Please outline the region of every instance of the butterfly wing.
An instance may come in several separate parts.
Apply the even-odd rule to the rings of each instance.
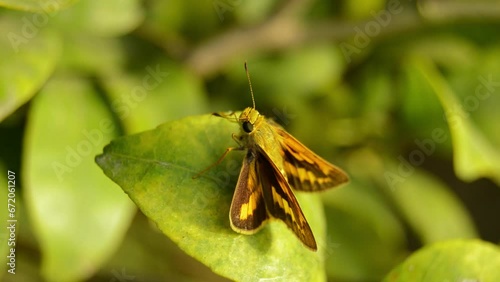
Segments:
[[[296,235],[305,245],[313,250],[317,250],[317,246],[311,229],[287,181],[276,166],[271,162],[269,160],[265,154],[259,150],[259,155],[257,159],[257,163],[260,181],[262,188],[264,199],[267,210],[272,217],[282,220]]]
[[[247,234],[252,234],[256,232],[262,227],[264,222],[268,219],[268,215],[266,209],[262,191],[262,184],[261,179],[257,173],[257,167],[256,152],[252,150],[248,150],[247,154],[243,162],[239,177],[233,197],[230,210],[230,221],[232,229],[238,233]]]
[[[328,162],[316,154],[306,147],[291,135],[278,125],[276,125],[276,130],[278,134],[283,152],[283,164],[289,184],[295,189],[302,191],[318,191],[323,190],[337,186],[348,181],[348,176],[343,170]]]

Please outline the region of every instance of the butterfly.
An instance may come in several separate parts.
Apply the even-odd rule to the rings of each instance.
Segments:
[[[254,234],[263,227],[265,222],[272,218],[278,219],[284,222],[302,242],[306,246],[312,250],[317,251],[317,245],[312,231],[306,219],[292,190],[312,192],[325,190],[339,185],[348,182],[348,176],[344,171],[320,157],[306,147],[274,121],[260,114],[255,108],[255,102],[248,69],[245,61],[245,67],[252,97],[253,107],[247,107],[238,117],[234,114],[214,113],[214,115],[238,122],[241,126],[240,133],[231,135],[239,146],[227,148],[218,161],[204,171],[221,162],[228,153],[233,150],[247,150],[245,155],[232,200],[229,217],[232,230],[242,234]]]

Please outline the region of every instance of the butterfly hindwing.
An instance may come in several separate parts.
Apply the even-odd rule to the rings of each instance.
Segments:
[[[346,173],[339,168],[328,162],[317,155],[284,130],[281,126],[276,125],[276,130],[281,139],[280,141],[283,152],[283,164],[287,179],[290,184],[294,189],[302,191],[318,191],[323,190],[337,186],[348,181],[348,177]]]
[[[256,155],[254,151],[248,150],[247,154],[243,162],[231,205],[230,212],[230,221],[232,229],[238,233],[247,234],[252,234],[258,231],[263,225],[263,224],[268,218],[262,191],[262,184],[258,175]]]
[[[257,160],[258,171],[263,193],[265,204],[270,215],[275,218],[282,220],[296,235],[304,244],[313,250],[317,249],[315,239],[310,227],[288,183],[277,167],[272,163],[269,160],[264,153],[259,152],[259,156]]]

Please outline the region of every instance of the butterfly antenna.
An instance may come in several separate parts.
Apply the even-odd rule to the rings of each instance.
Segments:
[[[245,61],[244,65],[248,81],[250,89],[252,100],[254,110],[255,108],[255,103],[253,91],[251,82],[249,73],[247,65],[247,62]]]

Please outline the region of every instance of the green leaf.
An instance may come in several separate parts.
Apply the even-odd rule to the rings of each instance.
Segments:
[[[27,102],[46,81],[52,73],[57,61],[57,58],[60,52],[60,43],[57,37],[48,32],[41,32],[37,29],[29,29],[29,34],[23,27],[23,22],[19,19],[8,16],[3,16],[0,20],[0,34],[6,35],[0,38],[0,53],[3,57],[0,61],[0,122],[22,105]]]
[[[326,266],[329,279],[333,281],[379,281],[399,260],[404,255],[405,245],[405,236],[402,224],[386,204],[374,185],[369,183],[361,183],[353,178],[348,187],[341,187],[325,194],[323,198],[325,202],[328,227],[328,242]],[[374,169],[365,163],[366,169]]]
[[[346,2],[342,7],[345,12],[345,16],[351,19],[355,19],[366,20],[372,22],[376,22],[379,24],[384,25],[385,18],[389,17],[389,21],[392,16],[389,12],[385,10],[386,1],[378,0],[370,0],[368,1],[364,1],[362,5],[356,5],[355,2],[351,1]]]
[[[460,179],[470,182],[482,177],[489,177],[500,185],[500,153],[484,136],[474,125],[469,118],[470,113],[466,112],[463,105],[458,100],[455,94],[441,74],[439,72],[433,62],[423,57],[415,58],[415,63],[423,75],[424,75],[438,97],[444,109],[451,135],[454,154],[454,167],[457,175]],[[474,98],[477,93],[471,93],[467,98]]]
[[[13,9],[28,11],[40,13],[52,13],[59,10],[64,9],[80,0],[56,0],[58,1],[50,0],[0,0],[0,6],[4,6]]]
[[[263,21],[268,17],[270,17],[277,3],[274,1],[238,1],[232,2],[229,6],[232,10],[225,10],[224,4],[223,0],[218,2],[213,2],[214,9],[222,23],[226,17],[223,15],[229,16],[228,14],[232,12],[234,13],[234,17],[237,18],[239,23],[246,25],[255,25]]]
[[[69,281],[85,279],[93,274],[106,261],[119,245],[135,211],[133,203],[105,177],[93,161],[93,157],[116,133],[111,117],[99,96],[94,91],[90,83],[76,78],[58,78],[50,81],[33,101],[27,125],[24,148],[23,171],[26,204],[33,226],[33,230],[39,242],[43,257],[42,264],[42,274],[48,281]]]
[[[408,223],[418,235],[423,243],[430,243],[442,240],[462,238],[472,238],[477,236],[473,223],[466,209],[456,196],[441,182],[429,175],[417,169],[413,168],[415,170],[405,178],[399,175],[401,182],[396,185],[391,185],[391,190],[386,193],[392,197],[396,205],[403,215]],[[390,177],[388,173],[400,173],[401,163],[400,167],[392,166],[386,173],[386,180]]]
[[[191,117],[166,123],[153,130],[117,139],[105,148],[103,154],[97,157],[96,161],[108,176],[121,186],[142,211],[147,216],[155,222],[163,233],[171,238],[183,250],[212,269],[215,273],[239,281],[257,281],[261,279],[279,279],[285,281],[325,281],[325,276],[322,257],[323,249],[313,252],[306,248],[281,221],[272,221],[255,235],[244,235],[236,233],[231,229],[228,216],[231,201],[239,170],[244,154],[240,152],[231,152],[222,163],[216,166],[197,179],[192,179],[196,174],[216,161],[227,147],[236,145],[231,135],[239,130],[237,125],[224,119],[208,115]],[[321,203],[316,195],[308,195],[298,194],[297,196],[319,244],[324,241],[325,226]]]
[[[94,36],[103,36],[110,37],[123,35],[132,31],[142,22],[144,15],[138,0],[111,0],[107,1],[91,0],[88,0],[79,2],[70,8],[60,12],[52,18],[50,23],[59,29],[64,30],[68,33],[85,33]]]
[[[401,99],[402,100],[401,111],[404,122],[404,136],[411,140],[410,138],[426,136],[436,128],[446,128],[446,122],[443,118],[443,110],[441,105],[433,90],[421,73],[413,60],[409,60],[409,62],[405,62],[401,67],[402,78],[401,91],[404,94]],[[444,144],[436,149],[443,150]],[[446,148],[451,151],[451,146]]]
[[[260,101],[259,96],[266,97],[268,99],[289,99],[299,97],[318,95],[322,89],[327,88],[331,85],[337,83],[341,80],[341,74],[345,67],[341,53],[338,49],[328,45],[320,44],[315,44],[305,48],[289,50],[283,54],[282,60],[268,60],[249,65],[253,83],[257,86],[255,89],[267,89],[267,93],[273,93],[273,96],[266,96],[266,93],[262,91],[255,91],[256,101]],[[228,76],[233,76],[239,80],[246,74],[241,69],[241,62],[236,62],[229,71]]]
[[[406,282],[429,281],[500,281],[500,249],[493,244],[478,240],[454,240],[452,241],[440,242],[426,247],[418,251],[411,256],[404,262],[390,272],[384,281],[391,282],[402,281]]]
[[[226,16],[231,16],[230,12],[226,10],[221,12],[216,9],[220,4],[219,0],[213,1],[207,1],[188,0],[184,1],[153,1],[149,3],[148,16],[145,20],[147,28],[155,32],[152,34],[156,42],[164,42],[168,45],[185,44],[186,34],[189,34],[190,40],[197,41],[201,39],[206,39],[206,35],[212,35],[216,33],[221,22],[217,14],[221,13]]]
[[[126,59],[124,47],[121,43],[120,39],[116,38],[106,38],[97,36],[87,35],[82,33],[65,35],[62,55],[59,59],[58,66],[59,69],[85,72],[91,76],[110,73],[122,68],[125,64]]]
[[[176,65],[165,61],[158,61],[154,64],[144,66],[143,70],[138,74],[115,72],[110,75],[103,77],[102,81],[107,91],[113,109],[124,125],[126,132],[133,133],[143,131],[170,120],[178,119],[187,115],[207,112],[206,99],[200,80],[191,73]]]

